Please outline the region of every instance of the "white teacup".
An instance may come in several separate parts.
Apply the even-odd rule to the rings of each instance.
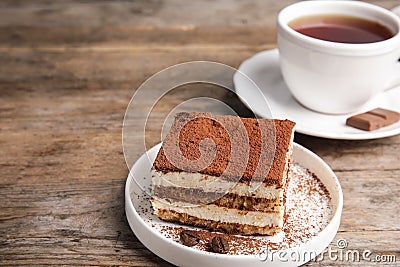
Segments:
[[[315,111],[333,114],[343,114],[358,111],[370,100],[382,91],[389,89],[400,83],[400,18],[389,10],[367,3],[355,1],[310,1],[298,2],[283,9],[279,14],[277,23],[278,31],[278,43],[280,58],[280,66],[284,79],[292,94],[301,104]],[[313,15],[341,15],[359,17],[380,23],[393,32],[394,36],[382,41],[371,43],[354,44],[325,41],[304,35],[291,28],[288,24],[296,18]]]

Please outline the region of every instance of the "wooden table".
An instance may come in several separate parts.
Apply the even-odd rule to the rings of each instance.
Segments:
[[[132,95],[142,82],[153,74],[173,64],[196,60],[216,61],[235,67],[256,52],[276,47],[275,22],[277,11],[294,1],[288,0],[220,1],[216,2],[158,1],[51,1],[5,0],[0,3],[0,265],[115,265],[152,266],[169,265],[140,244],[128,225],[124,211],[124,185],[128,172],[122,151],[121,134],[124,113]],[[339,239],[346,239],[351,249],[370,249],[374,255],[391,254],[400,259],[400,217],[398,209],[400,201],[400,136],[366,141],[343,141],[323,139],[297,134],[295,140],[319,155],[333,168],[340,180],[344,193],[344,207],[340,229],[332,245]],[[183,90],[167,96],[154,112],[154,117],[149,126],[146,142],[150,145],[158,143],[161,124],[167,113],[188,94]],[[230,103],[240,115],[247,116],[249,112],[232,93],[215,91],[207,85],[202,93]],[[387,8],[392,8],[399,4],[399,0],[369,1]],[[349,264],[326,259],[320,265]],[[135,157],[142,153],[133,147]],[[367,265],[372,263],[362,262],[356,264]]]

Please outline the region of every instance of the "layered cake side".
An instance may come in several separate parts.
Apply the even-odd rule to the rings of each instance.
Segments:
[[[152,204],[155,214],[161,219],[204,228],[214,231],[220,231],[232,234],[254,235],[252,234],[272,235],[282,230],[285,207],[285,191],[287,187],[292,147],[293,135],[295,123],[288,120],[277,120],[242,118],[231,116],[215,116],[209,113],[179,113],[176,117],[174,123],[165,139],[153,165],[152,174],[153,197]],[[190,161],[188,165],[182,157]],[[204,142],[208,138],[213,142]]]

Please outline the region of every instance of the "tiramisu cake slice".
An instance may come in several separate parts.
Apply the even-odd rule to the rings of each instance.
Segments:
[[[256,234],[265,235],[272,235],[282,230],[285,207],[285,193],[288,183],[288,175],[290,166],[293,136],[295,123],[288,120],[277,120],[246,118],[241,118],[233,116],[215,116],[209,113],[179,113],[175,118],[174,123],[165,139],[153,165],[152,176],[153,197],[151,201],[155,214],[161,219],[188,225],[201,227],[214,231],[220,231],[232,234],[252,235]]]

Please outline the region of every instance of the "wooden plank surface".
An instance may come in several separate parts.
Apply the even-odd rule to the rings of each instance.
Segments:
[[[236,67],[244,60],[259,51],[276,47],[275,22],[277,11],[294,1],[221,1],[217,2],[199,1],[189,4],[184,1],[47,1],[0,1],[0,148],[0,265],[74,265],[169,266],[166,262],[154,255],[140,243],[129,228],[124,212],[124,183],[128,172],[122,150],[122,122],[126,108],[136,88],[153,74],[171,65],[194,60],[210,60]],[[346,239],[352,249],[370,249],[376,254],[395,255],[400,260],[399,240],[400,236],[398,205],[400,201],[400,136],[366,141],[344,141],[323,139],[297,134],[295,140],[321,156],[337,173],[344,191],[344,208],[340,230],[332,245],[340,238]],[[166,113],[182,100],[200,94],[195,90],[182,90],[169,96],[155,109],[148,132],[148,147],[159,142],[162,123]],[[202,93],[229,103],[243,116],[249,116],[249,112],[233,94],[205,87]],[[399,5],[398,0],[368,1],[387,8]],[[330,259],[309,265],[338,265]],[[360,262],[364,266],[374,263]]]

